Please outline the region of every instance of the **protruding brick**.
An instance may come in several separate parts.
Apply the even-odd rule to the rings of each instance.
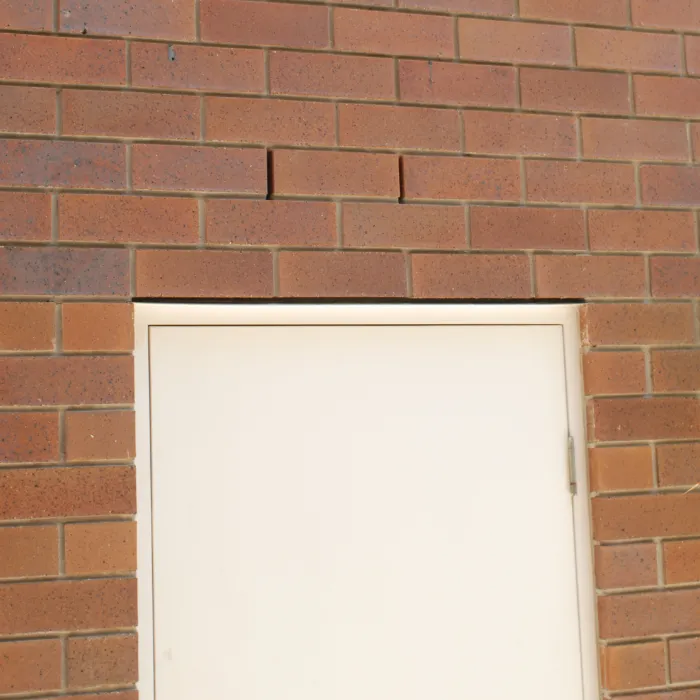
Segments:
[[[133,402],[133,358],[124,356],[102,357],[97,356],[49,357],[0,357],[0,405],[23,405],[27,406],[129,403]]]
[[[66,241],[105,243],[161,243],[170,245],[185,244],[196,244],[199,239],[198,206],[194,198],[157,197],[90,194],[60,194],[59,199],[59,240]]]
[[[700,30],[700,3],[696,0],[680,0],[670,3],[665,0],[631,0],[632,21],[635,26],[662,28],[677,31],[687,30],[696,31]]]
[[[136,578],[76,581],[61,581],[22,583],[0,586],[0,634],[5,635],[69,630],[74,631],[134,627],[137,621]]]
[[[399,297],[406,296],[406,274],[403,254],[397,253],[334,252],[281,252],[279,258],[280,295],[295,297]]]
[[[686,583],[700,581],[700,540],[689,540],[687,541],[672,541],[663,543],[664,574],[666,583],[673,584]],[[684,679],[674,679],[675,683]],[[692,678],[686,680],[694,680]]]
[[[32,692],[61,690],[61,674],[62,658],[61,641],[57,639],[41,639],[36,640],[8,641],[0,643],[0,658],[2,662],[2,674],[0,674],[0,694],[15,694]]]
[[[665,681],[665,654],[664,643],[660,641],[640,644],[631,644],[619,646],[606,646],[603,650],[602,674],[604,687],[609,690],[628,690],[663,685]]]
[[[134,42],[131,49],[132,85],[140,87],[160,87],[185,90],[200,90],[260,93],[265,92],[265,77],[264,54],[261,49],[245,49],[178,44],[174,47],[163,43],[146,43]]]
[[[136,552],[136,523],[132,521],[121,521],[117,522],[91,523],[74,523],[65,525],[65,566],[67,574],[76,576],[102,574],[128,573],[136,570],[137,557]]]
[[[660,256],[651,258],[651,281],[652,293],[654,297],[697,297],[700,293],[700,259],[694,258],[667,256]]]
[[[0,79],[16,81],[71,84],[104,85],[120,86],[126,84],[126,68],[125,45],[124,41],[22,34],[4,33],[0,35]]]
[[[700,205],[700,169],[691,168],[678,165],[642,165],[640,169],[642,200],[645,204],[661,205],[690,206]]]
[[[87,295],[124,296],[129,293],[129,268],[128,251],[102,248],[38,247],[0,247],[0,294],[48,295]]]
[[[127,685],[135,683],[138,678],[138,664],[137,637],[133,634],[119,634],[99,637],[72,637],[67,640],[67,683],[69,688],[74,689],[108,685]]]
[[[65,90],[62,96],[63,119],[62,124],[62,133],[67,135],[170,139],[198,139],[200,130],[199,119],[199,99],[193,95],[173,95],[138,92],[71,90]]]
[[[490,200],[509,201],[520,201],[520,170],[517,160],[461,157],[457,158],[416,156],[403,156],[404,196],[408,199],[426,199],[469,200],[486,201]]]
[[[205,298],[267,297],[272,295],[273,289],[271,252],[140,250],[136,254],[136,295],[142,297]]]
[[[583,344],[595,346],[602,345],[675,344],[688,344],[693,342],[694,335],[692,305],[684,303],[626,304],[617,303],[613,304],[589,304],[583,307],[581,315]]]
[[[10,86],[1,85],[0,90],[0,132],[42,134],[56,134],[56,91],[50,88]]]
[[[68,411],[65,417],[66,460],[72,462],[104,460],[102,461],[132,460],[135,455],[135,415],[133,411]]]
[[[207,202],[206,211],[206,239],[208,243],[219,244],[244,245],[317,246],[334,246],[337,240],[336,227],[336,206],[330,202],[306,202],[298,201],[264,200],[212,199]]]
[[[538,64],[560,66],[568,66],[572,64],[571,38],[568,27],[561,25],[549,25],[538,23],[507,22],[483,19],[474,19],[460,18],[459,25],[460,58],[467,60],[486,61],[490,62]]]
[[[111,351],[130,352],[133,348],[133,308],[132,304],[112,303],[68,303],[62,305],[62,343],[64,351]]]
[[[471,243],[473,248],[522,250],[527,249],[540,249],[547,250],[558,249],[581,250],[585,249],[585,239],[583,213],[578,209],[521,207],[489,207],[475,206],[470,208],[470,223]]]
[[[530,298],[530,280],[529,263],[526,255],[513,255],[477,254],[463,255],[413,254],[412,259],[413,287],[414,296],[426,298]]]
[[[407,149],[457,152],[461,150],[460,139],[461,125],[458,112],[454,110],[399,106],[379,105],[342,104],[338,106],[339,121],[339,146],[366,148]]]
[[[19,140],[0,140],[0,185],[15,186],[59,187],[72,187],[89,189],[124,188],[126,181],[125,150],[123,144],[83,143],[73,141]]]
[[[628,352],[618,352],[599,351],[586,353],[583,358],[584,389],[587,395],[622,394],[644,394],[646,382],[644,353],[640,351]]]
[[[298,101],[290,100],[231,98],[209,97],[206,101],[206,137],[208,141],[224,141],[240,143],[279,145],[333,146],[335,142],[335,108],[331,103]],[[249,4],[265,4],[257,2]]]
[[[411,60],[399,60],[399,83],[402,100],[428,104],[440,104],[462,106],[511,107],[516,106],[516,82],[515,69],[511,67]]]
[[[527,18],[553,20],[576,23],[586,23],[623,26],[627,24],[627,0],[520,0],[520,17]]]
[[[44,526],[0,527],[0,551],[2,555],[0,559],[0,579],[25,577],[56,576],[59,572],[59,547],[58,528],[54,525]]]
[[[661,444],[657,446],[657,458],[660,486],[692,486],[700,481],[700,443],[681,443],[679,444]]]
[[[653,386],[655,392],[665,393],[677,391],[682,392],[691,392],[700,390],[700,350],[656,350],[651,353]]]
[[[510,17],[515,14],[514,4],[514,0],[399,0],[399,6],[407,8],[474,14],[481,14],[491,16],[497,16]]]
[[[385,203],[348,203],[343,204],[342,216],[344,244],[351,247],[444,248],[466,248],[466,236],[465,215],[463,207],[424,205],[416,205]]]
[[[329,11],[325,6],[302,5],[272,2],[251,2],[247,0],[200,0],[201,35],[203,40],[208,42],[266,46],[279,46],[291,48],[305,48],[320,49],[329,47]]]
[[[535,259],[535,269],[538,297],[550,298],[644,297],[646,284],[644,259],[640,256],[634,257],[630,256],[552,255],[537,255]]]
[[[275,95],[315,96],[372,100],[392,100],[395,96],[394,63],[392,59],[374,57],[333,55],[317,53],[300,53],[271,51],[269,56],[270,92]]]
[[[630,105],[628,79],[626,74],[606,73],[579,70],[568,71],[534,68],[522,68],[520,74],[522,106],[527,109],[536,109],[608,114],[630,114]]]
[[[51,208],[50,195],[42,193],[18,192],[0,192],[0,240],[7,241],[48,241],[51,236],[50,212]]]
[[[133,514],[135,510],[135,470],[131,467],[67,467],[28,469],[0,469],[0,482],[4,496],[0,506],[0,517],[4,520],[108,515],[113,514]]]
[[[385,154],[374,154],[347,152],[329,152],[280,150],[273,153],[273,190],[275,194],[317,196],[350,196],[399,198],[399,169],[397,156]]]
[[[598,588],[605,589],[626,588],[657,585],[657,564],[656,545],[649,543],[643,544],[631,544],[608,546],[595,546],[595,553],[596,584]]]
[[[684,639],[673,639],[669,640],[670,677],[672,683],[686,683],[695,682],[700,679],[700,638],[695,637]],[[697,557],[700,552],[695,546],[695,561],[698,561]],[[693,580],[700,580],[697,578]]]
[[[0,10],[0,28],[18,31],[40,31],[51,30],[53,26],[53,0],[5,0]]]
[[[341,8],[334,11],[334,30],[335,48],[342,51],[410,56],[453,57],[455,52],[452,20],[447,17],[405,13],[389,13],[369,10]]]
[[[46,302],[0,302],[0,350],[20,351],[35,350],[42,350],[49,351],[54,349],[54,305]]]
[[[696,118],[700,102],[700,81],[691,78],[663,76],[634,75],[633,80],[636,109],[638,114],[648,116],[684,117]]]
[[[588,214],[588,223],[590,246],[592,250],[605,251],[665,251],[693,252],[696,247],[693,216],[691,212],[610,210],[591,210]]]
[[[59,426],[58,413],[12,412],[0,412],[0,463],[37,463],[58,461],[60,457],[59,444]]]
[[[639,490],[653,488],[652,452],[649,446],[598,447],[589,449],[589,458],[591,490],[600,492],[622,490]]]
[[[700,438],[700,401],[687,397],[669,398],[654,397],[650,398],[604,398],[592,400],[589,405],[590,438],[598,441],[631,440],[652,440]],[[654,536],[659,534],[652,532],[648,536]]]
[[[673,34],[666,34],[623,31],[619,30],[579,27],[575,30],[577,65],[586,68],[592,68],[679,73],[681,68],[681,38]]]
[[[137,189],[184,191],[204,191],[234,193],[265,194],[267,190],[266,155],[263,149],[243,149],[224,147],[219,148],[199,146],[136,144],[132,151],[133,186]]]

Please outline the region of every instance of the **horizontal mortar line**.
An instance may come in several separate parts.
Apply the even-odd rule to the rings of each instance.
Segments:
[[[700,534],[694,535],[682,535],[666,536],[650,538],[645,538],[643,540],[635,540],[635,543],[654,543],[658,541],[662,544],[666,543],[675,544],[681,542],[693,541],[696,542],[700,540]],[[622,546],[627,546],[627,541],[605,541],[597,545],[602,548],[612,548]]]
[[[42,527],[62,525],[81,524],[97,524],[123,522],[138,522],[134,514],[128,514],[124,515],[120,514],[108,514],[101,516],[94,515],[88,516],[74,516],[22,519],[4,520],[0,521],[0,529],[4,528],[27,527]]]
[[[104,409],[115,410],[134,410],[134,404],[118,403],[109,403],[105,404],[64,404],[30,405],[0,405],[0,413],[7,412],[25,412],[29,413],[44,412],[52,412],[60,410],[71,410],[75,409],[88,410],[100,410]]]
[[[5,470],[30,469],[58,468],[71,467],[104,467],[102,466],[129,467],[134,466],[135,455],[131,457],[121,457],[117,458],[69,460],[62,461],[56,460],[49,460],[41,462],[33,461],[24,462],[18,461],[7,461],[0,463],[0,473]]]
[[[679,591],[693,591],[700,590],[700,582],[693,582],[685,584],[676,584],[671,587],[665,586],[651,586],[633,589],[616,590],[615,592],[598,592],[598,599],[617,596],[622,597],[634,596],[649,593],[669,593]]]
[[[628,697],[632,696],[636,698],[640,698],[657,694],[660,690],[664,691],[671,690],[680,690],[700,688],[700,681],[685,683],[669,683],[668,685],[656,686],[645,686],[644,688],[635,690],[619,690],[621,691],[606,690],[606,696],[615,697]]]
[[[30,633],[23,632],[11,635],[0,635],[0,643],[6,643],[28,641],[53,640],[61,638],[79,638],[99,636],[113,636],[126,634],[137,633],[137,627],[117,627],[113,628],[98,628],[93,630],[87,631],[45,631]],[[44,697],[46,693],[42,692],[40,697]],[[90,695],[95,693],[91,690]]]
[[[70,697],[87,698],[99,697],[103,700],[108,700],[117,693],[132,690],[136,688],[135,684],[125,685],[121,684],[119,685],[103,685],[86,688],[75,689],[67,688],[61,691],[40,691],[15,694],[3,694],[3,700],[41,700],[50,698],[54,699],[64,698],[70,695]]]
[[[179,198],[190,199],[200,199],[205,197],[209,199],[241,199],[265,201],[265,195],[248,193],[175,190],[146,190],[118,188],[110,189],[88,189],[83,187],[73,188],[62,186],[57,187],[36,185],[15,187],[11,186],[0,185],[0,192],[15,193],[27,193],[69,195],[100,195],[145,196]],[[42,241],[29,241],[37,244],[53,242],[48,238]]]
[[[34,576],[20,577],[6,577],[0,578],[0,590],[3,586],[20,584],[43,583],[59,583],[72,582],[95,581],[115,580],[136,579],[136,572],[132,571],[126,571],[119,573],[93,573],[82,575],[77,574],[69,575]]]
[[[623,499],[629,497],[644,496],[685,495],[693,484],[683,484],[681,485],[670,485],[658,487],[641,488],[615,491],[591,491],[590,498],[600,501],[607,500]],[[700,492],[696,494],[700,496]]]
[[[619,441],[612,441],[588,442],[586,447],[593,448],[608,448],[623,447],[671,445],[677,444],[700,443],[700,436],[693,438],[676,438],[654,439],[623,440]]]
[[[61,357],[120,357],[133,355],[132,351],[126,351],[122,350],[118,351],[101,350],[93,351],[87,350],[81,351],[63,350],[60,351],[54,350],[45,351],[41,350],[0,350],[0,357],[4,358],[11,357],[52,357],[56,356]],[[0,294],[0,299],[4,299]]]
[[[615,399],[648,398],[652,399],[661,398],[699,398],[700,388],[696,390],[672,391],[662,391],[650,393],[642,391],[632,396],[628,394],[614,394],[606,395],[600,398],[607,399]],[[594,398],[598,398],[596,395]]]
[[[98,294],[92,295],[59,295],[50,293],[40,294],[24,294],[8,293],[6,294],[0,294],[3,302],[11,301],[24,302],[68,303],[69,302],[97,302],[104,303],[108,302],[121,303],[128,303],[132,300],[130,296],[123,297],[112,295],[107,297]],[[25,247],[25,244],[17,245],[13,247]]]

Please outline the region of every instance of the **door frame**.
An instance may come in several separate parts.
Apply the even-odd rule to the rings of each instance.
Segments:
[[[151,503],[151,444],[149,332],[152,326],[308,325],[556,325],[561,327],[563,341],[568,425],[573,444],[577,492],[572,496],[577,574],[583,693],[584,700],[595,700],[599,697],[598,640],[585,425],[585,412],[581,365],[581,347],[578,315],[579,305],[567,304],[375,304],[325,303],[321,300],[313,304],[274,304],[135,303],[135,372],[137,521],[138,525],[138,579],[139,691],[141,700],[155,700]],[[568,444],[562,444],[563,465],[567,464]]]

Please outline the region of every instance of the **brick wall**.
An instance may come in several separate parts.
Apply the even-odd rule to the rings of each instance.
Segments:
[[[583,365],[587,392],[603,694],[626,693],[649,700],[700,699],[700,491],[685,493],[700,480],[700,334],[697,210],[700,201],[700,0],[352,0],[334,5],[253,0],[3,0],[0,11],[0,478],[0,694],[135,700],[134,437],[131,298],[397,297],[471,299],[582,299]]]

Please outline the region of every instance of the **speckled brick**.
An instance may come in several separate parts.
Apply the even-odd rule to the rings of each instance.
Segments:
[[[36,134],[51,134],[56,133],[57,126],[56,119],[56,91],[50,88],[36,87],[7,86],[2,85],[0,89],[0,132]]]
[[[87,523],[74,523],[65,525],[65,568],[67,574],[79,576],[85,575],[127,573],[136,571],[137,557],[137,524],[132,521],[121,521],[119,522]]]
[[[526,18],[563,21],[563,22],[623,25],[627,25],[627,0],[520,0],[520,16]]]
[[[657,446],[657,458],[659,477],[659,485],[664,486],[693,486],[700,481],[700,443],[681,443],[677,444],[663,444]]]
[[[68,411],[65,415],[65,445],[66,461],[73,462],[132,460],[136,454],[135,445],[135,413],[131,411]]]
[[[589,450],[588,456],[590,471],[590,486],[593,491],[639,490],[651,488],[653,484],[652,453],[649,445],[641,446],[620,446],[596,447]]]
[[[54,349],[55,341],[54,321],[55,311],[53,303],[41,302],[0,302],[0,350],[18,351],[37,350],[49,351]]]
[[[0,28],[18,31],[40,31],[51,30],[53,26],[53,0],[5,0],[0,8]]]
[[[696,247],[693,212],[610,210],[590,210],[588,214],[588,227],[591,250],[608,251],[664,251],[693,252]]]
[[[656,585],[658,580],[657,567],[656,545],[652,543],[628,544],[606,546],[595,546],[595,553],[596,583],[598,587],[602,589],[629,588]]]
[[[53,462],[60,460],[59,441],[59,417],[57,413],[19,412],[0,412],[0,463],[34,463]]]
[[[4,579],[26,577],[55,576],[59,574],[59,545],[58,528],[55,524],[44,526],[21,526],[0,528],[0,550],[4,554],[0,559],[0,578]]]
[[[89,302],[87,303],[65,303],[61,306],[62,322],[62,347],[64,351],[121,352],[130,352],[134,346],[134,314],[133,305],[126,303],[103,303]]]
[[[96,637],[68,638],[66,652],[68,685],[70,689],[86,688],[104,685],[127,685],[135,683],[138,678],[138,661],[137,638],[133,633]]]
[[[15,694],[32,692],[61,690],[61,672],[62,658],[61,641],[57,639],[9,641],[0,643],[0,656],[3,672],[0,676],[0,694]]]
[[[12,192],[2,191],[0,195],[0,240],[4,241],[23,242],[48,241],[51,236],[51,224],[50,219],[51,203],[49,194],[22,192]]]

